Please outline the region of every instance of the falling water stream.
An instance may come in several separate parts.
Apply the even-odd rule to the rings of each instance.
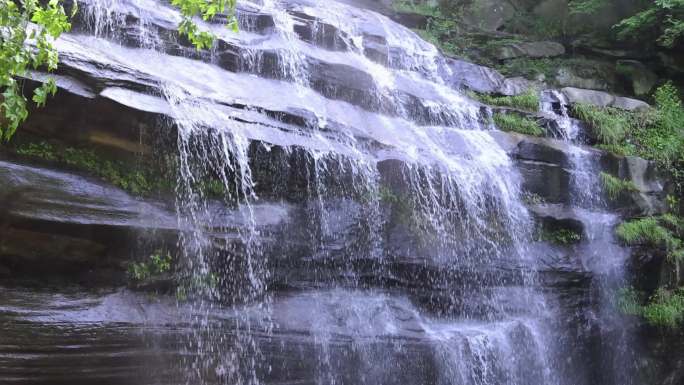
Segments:
[[[212,52],[196,52],[173,33],[180,16],[165,2],[150,0],[81,0],[84,27],[55,42],[65,64],[86,68],[96,62],[98,76],[146,85],[134,91],[113,84],[99,92],[122,105],[144,103],[146,110],[166,116],[162,123],[175,137],[177,164],[176,210],[180,239],[180,276],[187,280],[188,299],[173,306],[158,303],[161,323],[177,325],[177,345],[156,347],[169,357],[159,366],[174,368],[158,378],[169,384],[434,384],[475,385],[592,384],[591,371],[581,356],[583,339],[576,340],[554,320],[562,316],[557,296],[544,288],[539,276],[544,252],[532,247],[535,224],[522,198],[522,178],[512,159],[490,130],[490,111],[449,86],[451,70],[437,49],[409,30],[376,13],[331,0],[268,0],[238,3],[239,33],[230,32],[218,23],[197,21],[220,38]],[[593,226],[587,229],[589,251],[583,253],[587,269],[616,276],[611,267],[596,263],[597,242],[615,246],[605,235],[616,218],[602,213],[598,198],[582,194],[595,188],[596,162],[582,147],[571,146],[575,205]],[[54,322],[80,317],[96,322],[104,317],[101,313],[73,314],[65,304],[51,311]],[[577,139],[565,110],[559,118],[567,141]],[[208,179],[218,182],[222,197],[208,196],[202,187]],[[115,294],[110,301],[126,303],[126,294]],[[226,207],[236,215],[218,215]],[[147,328],[152,342],[160,337]],[[287,212],[284,226],[277,214]],[[610,256],[625,257],[619,249]]]

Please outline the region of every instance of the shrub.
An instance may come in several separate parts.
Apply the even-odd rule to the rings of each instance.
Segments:
[[[610,199],[615,200],[619,199],[621,195],[625,193],[634,192],[638,191],[637,187],[632,181],[620,179],[613,176],[602,171],[600,175],[602,186],[604,190]]]
[[[509,114],[495,113],[493,117],[495,125],[500,129],[504,131],[513,132],[535,136],[540,136],[544,134],[544,129],[538,125],[538,123],[534,120],[513,114]]]
[[[669,83],[657,89],[654,95],[655,105],[655,110],[648,114],[635,117],[632,126],[632,133],[633,141],[639,145],[639,155],[656,161],[667,168],[673,163],[684,159],[683,150],[684,152],[684,110],[676,89]]]

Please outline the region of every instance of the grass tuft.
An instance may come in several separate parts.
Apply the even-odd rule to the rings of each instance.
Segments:
[[[675,259],[682,254],[682,241],[669,229],[662,225],[662,218],[654,217],[648,217],[630,221],[623,223],[617,227],[616,232],[617,236],[624,242],[629,245],[646,245],[665,249],[670,257]]]
[[[592,131],[598,140],[604,144],[609,145],[617,145],[623,141],[630,126],[630,120],[625,112],[614,108],[602,108],[587,104],[578,103],[573,106],[572,110],[575,117],[589,124]]]
[[[494,113],[493,119],[496,126],[503,131],[511,132],[515,132],[527,135],[536,136],[542,136],[545,132],[543,128],[534,120],[514,114],[510,114]]]
[[[620,179],[613,176],[602,171],[600,175],[602,185],[604,190],[608,196],[612,200],[617,200],[625,193],[635,192],[639,190],[633,181]]]
[[[651,324],[657,326],[673,328],[678,326],[684,318],[684,289],[680,289],[676,291],[669,291],[661,289],[652,297],[648,304],[643,307],[642,314],[647,321]]]
[[[471,92],[470,96],[479,101],[485,104],[495,106],[516,108],[522,110],[533,112],[538,111],[540,102],[539,95],[535,89],[531,88],[526,92],[522,94],[513,96],[495,96]]]
[[[621,312],[628,315],[641,316],[651,325],[666,328],[676,328],[684,319],[684,288],[680,288],[676,290],[666,290],[661,288],[652,295],[648,300],[644,300],[644,295],[633,288],[629,287],[620,289],[617,293],[616,305]]]

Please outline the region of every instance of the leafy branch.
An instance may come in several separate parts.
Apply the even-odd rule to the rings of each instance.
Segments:
[[[17,78],[26,76],[30,69],[46,68],[49,73],[57,68],[58,56],[52,45],[52,41],[71,28],[68,15],[59,0],[51,0],[44,6],[36,0],[0,0],[0,89],[2,93],[0,100],[0,140],[9,140],[19,126],[28,117],[27,100],[22,91],[20,83]],[[49,95],[54,95],[57,89],[54,79],[50,79],[34,91],[32,99],[38,106],[44,106]],[[70,15],[74,15],[77,10],[77,6],[75,2]],[[35,48],[31,47],[29,43],[33,43]]]
[[[183,18],[179,26],[179,30],[180,34],[186,36],[195,47],[199,50],[211,48],[215,38],[213,34],[209,32],[200,30],[196,23],[192,22],[194,17],[201,17],[204,21],[208,21],[217,15],[227,13],[230,17],[226,26],[237,33],[238,27],[237,19],[235,15],[236,0],[172,0],[171,4],[179,9]]]

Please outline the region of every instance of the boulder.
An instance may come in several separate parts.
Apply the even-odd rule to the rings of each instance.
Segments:
[[[539,42],[525,42],[506,45],[498,48],[495,54],[496,58],[500,60],[514,59],[520,57],[541,58],[561,56],[565,54],[565,49],[563,45],[559,43],[548,41],[543,41]]]
[[[534,142],[525,140],[520,143],[515,154],[516,158],[520,159],[547,163],[566,167],[570,166],[567,153],[560,147],[540,141]]]
[[[650,94],[658,80],[658,76],[641,62],[634,60],[619,60],[617,63],[617,72],[630,79],[632,83],[632,89],[635,95],[640,96]]]
[[[495,0],[474,0],[467,5],[464,14],[463,19],[468,23],[486,31],[498,31],[508,21],[514,18],[516,14],[516,8],[507,1]]]
[[[530,211],[541,225],[546,229],[552,231],[564,229],[570,230],[579,234],[585,234],[585,225],[582,216],[578,215],[576,211],[564,205],[554,204],[537,204],[529,206]]]
[[[634,99],[622,97],[617,97],[609,93],[600,91],[570,87],[564,87],[561,91],[569,103],[572,104],[578,103],[589,104],[600,107],[613,107],[630,111],[636,111],[651,108],[648,104],[642,101]]]
[[[448,65],[452,72],[450,79],[452,88],[465,88],[482,93],[489,93],[505,95],[520,95],[538,84],[522,77],[506,78],[500,73],[492,68],[479,65],[461,60],[453,59],[448,59]]]
[[[498,93],[508,96],[517,95],[523,94],[532,88],[541,88],[542,84],[538,82],[529,80],[522,77],[514,77],[512,78],[506,78],[500,88]]]
[[[616,97],[611,107],[613,107],[629,111],[641,111],[649,109],[650,105],[640,100],[631,98],[623,97]]]
[[[467,88],[480,93],[498,93],[505,81],[505,77],[497,71],[491,68],[460,60],[452,59],[447,62],[452,72],[451,81],[452,86],[458,88]]]
[[[638,157],[629,156],[624,158],[622,164],[623,172],[627,177],[637,188],[639,191],[631,194],[632,205],[640,210],[640,215],[655,215],[663,213],[667,211],[667,206],[662,198],[663,192],[663,186],[661,182],[657,177],[653,163]]]
[[[602,77],[584,76],[571,68],[563,67],[558,69],[554,78],[555,83],[562,87],[573,87],[590,89],[605,90],[610,88],[608,82]]]

